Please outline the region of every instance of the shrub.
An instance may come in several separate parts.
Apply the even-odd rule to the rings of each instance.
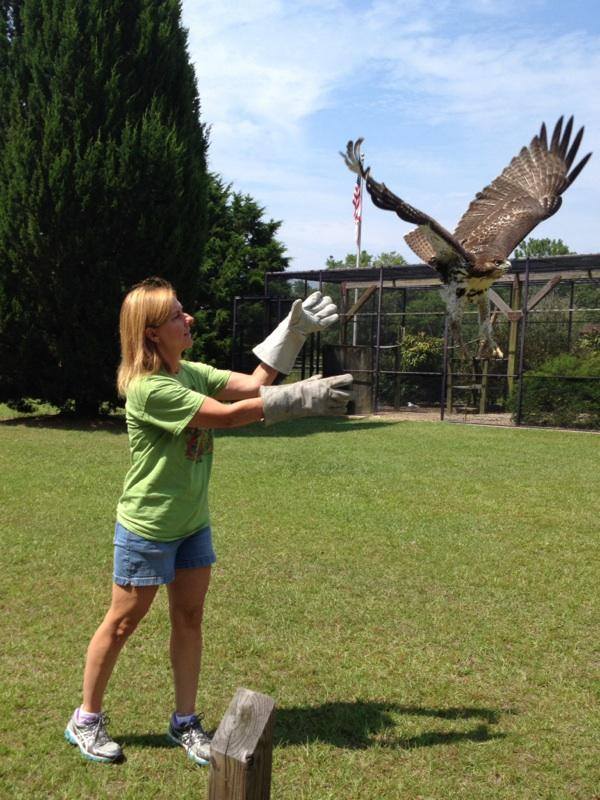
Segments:
[[[592,350],[571,354],[562,354],[547,361],[536,370],[524,374],[521,421],[529,424],[565,427],[600,428],[600,352]],[[516,391],[510,399],[511,411],[516,412]]]
[[[422,331],[416,334],[405,333],[401,343],[399,357],[392,362],[392,351],[387,351],[387,364],[384,350],[380,365],[382,369],[398,370],[407,373],[426,373],[421,376],[417,374],[393,375],[382,375],[380,382],[380,402],[396,405],[405,405],[410,402],[417,404],[431,405],[439,403],[443,353],[443,340]]]

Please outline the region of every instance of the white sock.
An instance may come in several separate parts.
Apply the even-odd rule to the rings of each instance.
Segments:
[[[179,715],[176,711],[173,715],[173,719],[175,726],[181,728],[188,724],[195,718],[196,714],[193,713],[189,715]]]
[[[100,715],[99,713],[82,711],[81,707],[78,707],[75,712],[75,719],[76,723],[80,725],[85,724],[89,724],[96,721]]]

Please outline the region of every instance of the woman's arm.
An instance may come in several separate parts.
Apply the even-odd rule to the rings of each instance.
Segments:
[[[206,396],[200,408],[188,424],[189,428],[219,429],[240,427],[259,421],[264,417],[262,397],[254,397],[227,404]]]
[[[241,400],[258,397],[261,386],[271,385],[279,373],[277,370],[261,362],[252,374],[248,374],[232,372],[226,385],[215,397],[216,400],[223,401],[232,401]]]
[[[352,375],[346,374],[324,378],[315,377],[305,380],[279,386],[260,386],[260,397],[250,398],[227,404],[210,397],[205,397],[200,408],[189,423],[188,427],[211,428],[215,429],[239,427],[264,419],[267,425],[286,420],[309,416],[325,416],[346,414],[347,405],[351,398]]]
[[[252,374],[232,372],[225,387],[213,398],[206,396],[201,407],[188,424],[192,428],[207,428],[218,429],[239,427],[263,420],[263,401],[259,394],[261,386],[271,385],[279,373],[276,370],[261,362]]]

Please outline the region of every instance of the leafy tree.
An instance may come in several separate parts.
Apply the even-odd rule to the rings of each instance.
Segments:
[[[220,366],[227,365],[231,350],[233,298],[237,296],[263,295],[265,272],[284,270],[288,264],[284,245],[275,237],[281,222],[263,220],[264,210],[248,195],[235,192],[216,175],[212,175],[209,183],[208,204],[208,238],[203,262],[200,271],[200,288],[198,296],[201,307],[196,314],[193,356]],[[246,308],[246,322],[262,329],[263,305],[257,303],[256,307]]]
[[[556,256],[574,254],[561,239],[554,239],[544,238],[540,239],[532,237],[523,241],[514,251],[514,258],[520,259],[531,258],[542,258],[546,256]]]
[[[149,274],[159,274],[173,281],[186,304],[196,297],[205,231],[206,191],[206,135],[199,117],[199,101],[180,17],[180,0],[4,0],[0,6],[0,306],[0,379],[3,400],[34,396],[64,408],[74,404],[77,411],[95,411],[100,401],[114,401],[114,376],[118,357],[117,314],[124,289]]]
[[[390,252],[382,251],[379,255],[374,257],[371,264],[372,268],[378,268],[382,266],[386,267],[391,266],[402,266],[407,264],[405,258],[400,254],[395,251],[388,251]]]
[[[383,252],[374,257],[366,251],[362,250],[360,256],[359,264],[361,268],[378,268],[381,266],[401,266],[407,263],[403,256],[399,254],[395,251]],[[349,253],[342,259],[336,259],[332,256],[329,256],[326,262],[326,269],[349,269],[356,268],[356,253]]]
[[[342,259],[336,259],[331,254],[326,261],[326,269],[351,269],[356,267],[356,253],[349,253]],[[371,266],[372,257],[368,252],[363,250],[360,255],[359,264],[361,268],[365,268]]]

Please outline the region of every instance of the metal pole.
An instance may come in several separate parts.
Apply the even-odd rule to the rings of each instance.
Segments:
[[[231,363],[231,368],[235,371],[236,367],[235,354],[236,348],[237,326],[237,315],[238,297],[234,297],[233,304],[233,311],[232,334]]]
[[[306,376],[306,348],[304,345],[301,350],[301,380],[304,380]],[[308,282],[306,278],[304,281],[304,298],[308,297],[307,296],[308,288]]]
[[[570,353],[572,340],[573,319],[574,297],[575,292],[574,291],[575,285],[572,279],[570,287],[569,309],[568,316],[568,337],[567,348]]]
[[[380,266],[379,287],[378,307],[377,316],[376,344],[374,373],[374,390],[373,407],[375,414],[378,410],[379,406],[378,402],[379,382],[380,349],[381,341],[381,320],[383,289],[383,265]]]
[[[440,399],[440,421],[444,420],[446,401],[446,387],[447,375],[449,335],[448,315],[445,316],[444,331],[443,356],[442,375]]]
[[[321,369],[321,335],[319,331],[316,335],[316,373],[320,373]],[[319,290],[322,294],[323,284],[323,274],[321,270],[319,273]]]
[[[528,311],[529,276],[530,260],[527,256],[525,268],[525,282],[523,296],[521,327],[521,334],[519,354],[518,381],[518,385],[517,408],[516,412],[515,425],[519,426],[521,423],[523,391],[523,373],[525,345]]]
[[[271,315],[271,309],[269,299],[269,273],[265,273],[264,282],[264,289],[265,305],[268,310],[268,324],[265,324],[267,315],[263,314],[263,334],[265,337],[270,329]]]

